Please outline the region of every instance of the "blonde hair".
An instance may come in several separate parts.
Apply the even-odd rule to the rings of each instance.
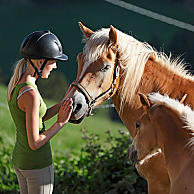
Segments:
[[[9,83],[8,86],[8,101],[12,100],[11,99],[12,92],[15,87],[20,80],[23,73],[25,72],[26,68],[26,61],[23,57],[23,59],[19,60],[16,64],[12,78],[11,78]]]

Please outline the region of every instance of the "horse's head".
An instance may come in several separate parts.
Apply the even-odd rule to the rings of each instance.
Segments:
[[[137,133],[133,141],[133,143],[130,147],[128,151],[129,153],[129,159],[134,163],[138,163],[138,162],[143,160],[147,157],[151,155],[150,154],[156,152],[154,151],[158,149],[157,139],[157,135],[156,132],[157,128],[155,124],[156,124],[154,119],[153,118],[153,114],[155,111],[155,107],[157,106],[151,106],[151,104],[149,100],[144,94],[140,94],[140,100],[145,110],[145,114],[136,122],[136,127]]]
[[[118,77],[119,73],[119,69],[117,43],[117,33],[114,27],[110,26],[109,32],[108,30],[107,33],[100,36],[88,28],[79,23],[81,29],[84,35],[86,40],[86,44],[82,53],[78,54],[77,61],[78,59],[78,69],[79,75],[76,81],[72,83],[72,88],[67,96],[73,98],[73,112],[70,119],[70,122],[75,123],[80,123],[84,117],[90,115],[93,107],[97,106],[110,97],[114,94],[117,88],[119,80]]]

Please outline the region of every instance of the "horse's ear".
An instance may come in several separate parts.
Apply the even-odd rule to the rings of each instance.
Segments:
[[[94,32],[88,28],[84,26],[81,22],[78,22],[79,25],[81,30],[83,33],[86,39],[89,39],[90,37]]]
[[[144,110],[145,108],[147,112],[151,106],[150,103],[150,102],[146,95],[142,93],[138,93],[140,98],[140,100],[144,108]]]
[[[111,25],[110,24],[109,38],[110,43],[115,46],[117,43],[117,33],[115,28]]]

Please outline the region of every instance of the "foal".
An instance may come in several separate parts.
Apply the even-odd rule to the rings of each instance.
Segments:
[[[143,106],[146,112],[142,117],[136,124],[137,132],[133,142],[134,150],[131,154],[131,158],[135,164],[141,163],[144,158],[151,152],[157,148],[161,148],[161,150],[164,155],[165,160],[170,179],[171,184],[170,189],[170,194],[194,194],[194,153],[193,155],[194,147],[194,112],[187,106],[185,106],[176,100],[172,99],[167,96],[163,96],[158,93],[148,94],[148,97],[140,93],[140,99]]]

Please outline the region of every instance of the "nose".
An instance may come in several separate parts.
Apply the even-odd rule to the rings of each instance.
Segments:
[[[137,151],[134,146],[133,143],[128,149],[128,158],[131,163],[135,165],[136,164],[138,164],[138,160]]]
[[[57,69],[57,66],[56,61],[53,68],[56,69]]]

